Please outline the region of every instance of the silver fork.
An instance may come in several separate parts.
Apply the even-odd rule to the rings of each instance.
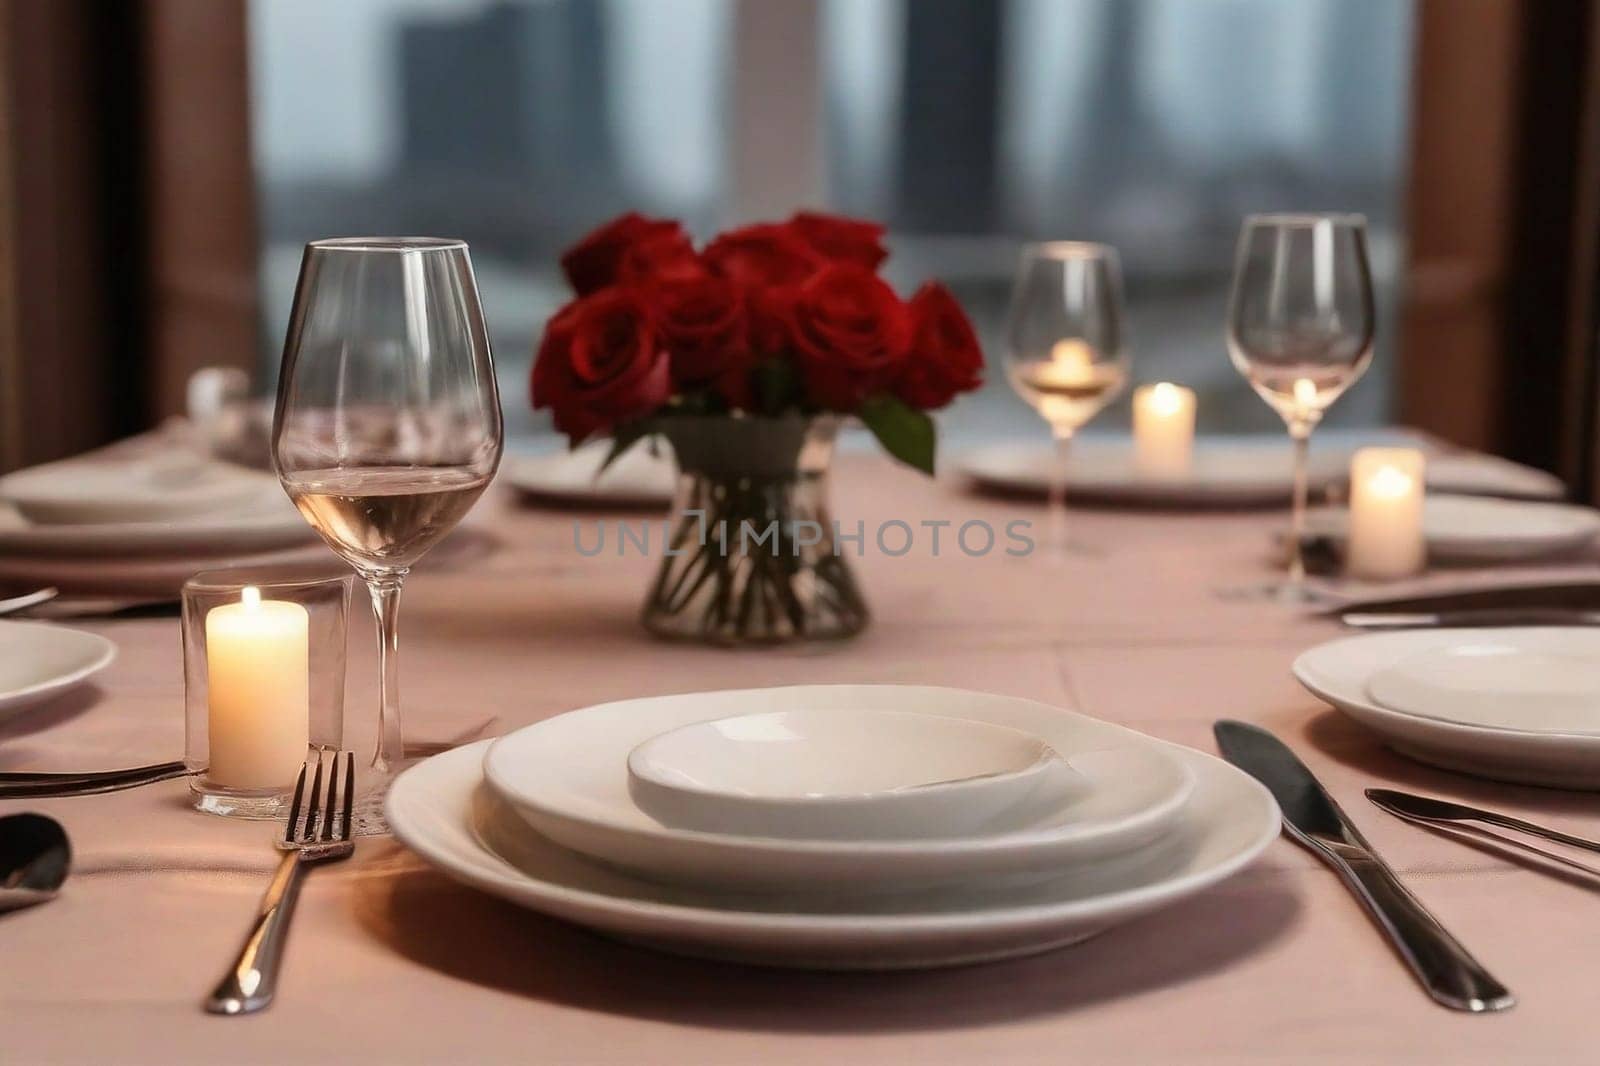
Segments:
[[[333,751],[328,761],[329,749],[319,749],[309,755],[298,777],[282,840],[276,846],[285,853],[262,900],[257,918],[233,965],[204,1003],[208,1012],[227,1015],[247,1014],[267,1008],[272,1002],[289,925],[304,870],[314,864],[345,859],[353,855],[352,812],[355,779],[353,753]],[[323,789],[324,762],[328,765],[326,793]],[[341,783],[340,763],[345,766]]]

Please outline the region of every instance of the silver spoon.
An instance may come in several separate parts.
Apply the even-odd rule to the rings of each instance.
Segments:
[[[21,813],[0,818],[0,912],[22,908],[50,900],[56,895],[68,874],[71,862],[71,849],[65,830],[54,819],[36,813]]]
[[[0,616],[12,614],[41,604],[54,599],[58,596],[58,589],[54,587],[46,587],[26,594],[0,600]]]

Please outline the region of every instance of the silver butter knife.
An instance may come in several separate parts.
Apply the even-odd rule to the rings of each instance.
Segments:
[[[1333,868],[1373,918],[1430,996],[1445,1007],[1472,1012],[1500,1011],[1514,1005],[1514,997],[1448,932],[1401,883],[1294,753],[1268,731],[1242,722],[1224,720],[1215,723],[1214,734],[1223,757],[1264,784],[1279,802],[1288,835]]]
[[[1600,625],[1600,612],[1563,608],[1482,608],[1432,612],[1398,612],[1346,611],[1339,616],[1341,623],[1352,628],[1372,630],[1447,627],[1587,626]]]

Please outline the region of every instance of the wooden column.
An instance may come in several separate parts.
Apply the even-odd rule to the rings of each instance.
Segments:
[[[154,418],[181,412],[188,375],[202,366],[235,366],[254,373],[258,359],[257,225],[251,152],[246,5],[243,0],[147,0],[143,31],[146,150],[149,374],[145,399]]]

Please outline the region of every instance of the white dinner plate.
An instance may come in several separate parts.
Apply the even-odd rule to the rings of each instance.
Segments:
[[[331,574],[349,571],[320,539],[313,543],[272,551],[210,554],[187,553],[121,557],[14,555],[0,553],[0,582],[22,590],[55,585],[65,597],[85,597],[177,599],[184,582],[198,571],[252,567],[325,568]]]
[[[1287,502],[1292,492],[1292,458],[1288,438],[1197,439],[1191,474],[1182,477],[1144,475],[1136,470],[1131,439],[1087,437],[1074,441],[1069,450],[1067,489],[1069,499],[1163,506],[1269,506]],[[1054,464],[1053,452],[1046,446],[1010,444],[983,448],[956,457],[956,469],[982,487],[1005,492],[1038,495],[1047,493]],[[1347,476],[1349,456],[1345,451],[1312,452],[1309,468],[1312,491],[1319,491]]]
[[[1429,492],[1554,501],[1562,500],[1566,494],[1565,484],[1553,474],[1496,456],[1480,453],[1461,452],[1428,455],[1425,481]]]
[[[1388,707],[1374,699],[1369,686],[1385,671],[1421,655],[1462,648],[1503,646],[1522,650],[1587,647],[1600,656],[1600,631],[1586,628],[1529,627],[1525,628],[1436,629],[1362,635],[1332,641],[1310,649],[1294,660],[1294,675],[1310,692],[1377,732],[1389,747],[1431,765],[1503,781],[1565,788],[1600,790],[1600,735],[1550,730],[1513,692],[1503,691],[1500,698],[1469,710],[1466,702],[1430,704],[1430,714]],[[1530,679],[1530,691],[1539,683]]]
[[[1170,836],[1133,855],[1073,869],[1055,878],[1023,884],[984,884],[897,894],[801,893],[737,896],[653,884],[591,862],[527,830],[483,784],[482,761],[490,740],[438,755],[400,775],[387,796],[386,819],[401,842],[453,878],[515,903],[613,937],[680,954],[765,965],[831,969],[897,969],[953,965],[1036,953],[1076,942],[1208,888],[1237,872],[1258,855],[1280,832],[1280,814],[1270,795],[1254,780],[1213,757],[1164,744],[1198,781],[1194,794]],[[1135,735],[1105,724],[1107,742],[1129,743]],[[1078,718],[1042,707],[1038,716]]]
[[[1060,775],[1059,791],[1071,791],[1083,781],[1044,741],[1019,731],[968,719],[876,710],[829,711],[813,709],[751,714],[686,725],[646,740],[627,754],[630,794],[638,807],[667,826],[707,832],[806,839],[891,839],[944,838],[987,832],[1028,807]]]
[[[1600,631],[1587,628],[1533,632],[1517,629],[1497,635],[1481,635],[1444,647],[1420,651],[1374,673],[1368,684],[1368,697],[1381,706],[1406,713],[1488,728],[1600,737]]]
[[[112,553],[119,555],[211,556],[272,550],[312,542],[316,535],[274,479],[268,481],[246,505],[222,515],[198,515],[158,522],[126,522],[87,524],[42,524],[30,522],[17,511],[0,503],[0,553],[97,558]]]
[[[1450,563],[1479,563],[1525,559],[1576,551],[1592,544],[1600,531],[1600,511],[1580,506],[1441,494],[1427,496],[1424,503],[1423,529],[1430,561]],[[1308,514],[1308,532],[1342,542],[1348,531],[1347,509],[1317,509]]]
[[[670,501],[675,488],[676,468],[668,448],[653,449],[649,442],[640,441],[602,471],[602,465],[611,448],[610,440],[587,443],[572,451],[533,456],[508,456],[502,465],[504,481],[529,499],[571,506],[592,505],[647,508],[665,507]]]
[[[1159,837],[1178,817],[1193,783],[1187,770],[1162,747],[1136,734],[1032,701],[952,689],[919,686],[819,685],[689,694],[623,701],[562,714],[499,739],[484,764],[490,784],[537,830],[561,845],[659,880],[753,891],[803,887],[820,890],[924,884],[979,876],[1030,875],[1133,850]],[[1031,821],[1020,829],[1008,819],[1003,832],[946,839],[893,840],[799,840],[715,834],[665,826],[638,808],[629,793],[627,754],[641,742],[682,725],[743,713],[815,709],[896,710],[989,722],[1031,733],[1049,744],[1083,780],[1067,794],[1042,794]]]
[[[164,522],[199,516],[215,516],[248,508],[277,481],[270,475],[221,462],[173,453],[136,459],[70,459],[21,470],[0,478],[0,494],[29,522],[49,525]]]
[[[116,646],[108,639],[93,633],[44,623],[0,621],[0,717],[5,717],[56,696],[83,682],[110,664],[116,657]]]

